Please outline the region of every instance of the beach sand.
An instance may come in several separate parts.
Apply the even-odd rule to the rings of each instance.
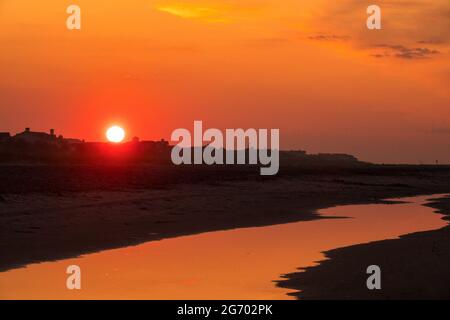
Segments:
[[[231,169],[227,172],[220,169],[211,169],[177,175],[183,168],[172,169],[152,167],[99,168],[83,167],[2,167],[0,187],[0,270],[4,271],[36,262],[67,258],[111,248],[117,248],[165,238],[216,230],[277,224],[318,218],[316,210],[337,205],[365,203],[375,203],[386,198],[450,192],[450,169],[446,167],[377,167],[350,169],[291,168],[282,170],[278,178],[263,178],[254,174],[257,170]]]
[[[450,225],[435,231],[420,232],[403,236],[399,239],[380,241],[332,250],[325,253],[327,259],[316,266],[307,268],[299,272],[286,275],[286,280],[279,282],[280,286],[292,289],[301,290],[293,294],[296,298],[305,299],[446,299],[450,299]],[[381,290],[368,290],[366,284],[367,277],[366,268],[370,265],[378,265],[381,269]],[[440,213],[445,214],[444,220],[450,220],[450,196],[438,199],[434,199],[428,205],[436,209]]]

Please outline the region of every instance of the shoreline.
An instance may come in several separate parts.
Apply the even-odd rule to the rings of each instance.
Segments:
[[[194,183],[181,183],[150,189],[121,188],[124,190],[94,190],[60,191],[56,194],[51,186],[47,192],[2,193],[0,199],[0,272],[25,266],[31,263],[64,259],[104,250],[129,246],[162,239],[205,232],[247,227],[263,226],[323,218],[317,215],[318,210],[339,205],[381,203],[383,199],[450,192],[448,168],[442,171],[411,174],[395,174],[381,175],[367,174],[337,174],[283,175],[279,178],[267,180],[233,177],[223,180],[212,178]]]
[[[277,281],[278,286],[299,291],[289,294],[299,299],[314,300],[318,299],[333,300],[342,300],[413,299],[450,299],[450,293],[450,223],[440,229],[413,233],[403,235],[396,239],[389,239],[334,249],[324,252],[326,260],[318,261],[318,265],[301,269],[297,272],[290,273],[282,276],[285,280]],[[445,195],[439,198],[435,198],[430,195],[429,201],[423,205],[433,208],[435,212],[444,215],[442,219],[450,222],[450,195]],[[381,267],[381,290],[367,290],[366,281],[369,275],[366,274],[366,267],[375,263]]]

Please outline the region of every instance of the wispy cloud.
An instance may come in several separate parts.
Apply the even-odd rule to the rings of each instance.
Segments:
[[[250,1],[228,0],[230,1],[214,0],[195,0],[177,1],[169,0],[167,1],[159,1],[156,6],[157,11],[163,12],[185,19],[199,20],[205,22],[228,22],[247,19],[253,15],[253,13],[258,11],[265,5],[258,2]]]
[[[327,34],[316,34],[318,35],[313,35],[308,37],[308,39],[312,40],[327,41],[346,41],[350,39],[350,36],[345,35]]]
[[[420,40],[418,41],[417,42],[417,43],[422,44],[429,44],[433,45],[444,44],[444,41],[440,40]]]
[[[442,135],[449,135],[450,133],[450,123],[446,122],[448,123],[442,122],[444,123],[437,123],[427,128],[424,128],[422,131],[429,134]]]
[[[369,55],[379,58],[386,57],[399,58],[411,61],[428,58],[437,58],[449,52],[450,38],[450,2],[446,0],[421,1],[411,0],[378,0],[377,4],[382,8],[382,30],[368,30],[365,25],[367,3],[356,0],[342,0],[338,2],[330,2],[322,13],[314,17],[310,24],[309,40],[334,41],[347,41],[355,49],[367,51]]]
[[[382,44],[378,45],[373,46],[385,50],[381,53],[371,54],[375,57],[381,58],[382,57],[389,57],[391,56],[404,59],[422,59],[429,58],[440,53],[438,50],[425,47],[408,47],[401,45],[395,45]]]
[[[158,10],[181,18],[188,19],[197,19],[205,21],[214,22],[225,22],[229,20],[226,16],[226,12],[222,9],[192,4],[170,4],[168,5],[162,5],[157,7]]]

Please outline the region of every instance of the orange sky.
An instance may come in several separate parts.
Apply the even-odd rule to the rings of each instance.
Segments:
[[[450,2],[446,0],[333,1],[329,0],[208,0],[172,1],[130,0],[116,3],[104,0],[0,0],[0,131],[18,132],[28,125],[35,130],[55,129],[66,136],[103,141],[105,128],[114,123],[124,125],[129,135],[147,139],[169,138],[172,130],[182,127],[192,128],[193,120],[203,120],[205,127],[232,128],[280,128],[282,149],[305,149],[310,152],[347,152],[365,160],[381,162],[450,162],[450,94],[448,90],[450,79]],[[376,3],[381,7],[383,31],[368,31],[365,26],[367,5]],[[81,6],[82,30],[69,31],[66,27],[66,7],[73,3]]]

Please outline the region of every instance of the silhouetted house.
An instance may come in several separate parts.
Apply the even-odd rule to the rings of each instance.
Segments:
[[[140,141],[140,144],[147,147],[156,148],[167,148],[169,145],[168,141],[162,139],[159,141]]]
[[[291,166],[289,165],[296,166],[350,166],[364,164],[355,157],[351,155],[345,154],[320,153],[318,154],[309,154],[301,150],[296,151],[280,151],[280,161],[282,165]]]
[[[19,141],[29,143],[49,143],[56,142],[57,138],[54,133],[54,129],[51,129],[49,133],[41,132],[34,132],[29,129],[31,128],[25,128],[25,132],[19,133],[11,138],[15,141]]]
[[[10,139],[11,137],[10,133],[8,132],[0,132],[0,142],[6,141]]]
[[[324,161],[337,162],[358,162],[358,159],[352,155],[344,154],[336,154],[324,153],[320,153],[316,155],[315,155],[317,159]]]
[[[12,141],[17,142],[17,141],[22,142],[30,143],[32,144],[36,143],[59,144],[64,143],[68,144],[75,143],[81,143],[82,141],[78,139],[65,139],[62,135],[56,136],[54,129],[49,129],[49,133],[43,132],[35,132],[30,130],[30,128],[25,128],[25,131],[19,133],[12,137]]]
[[[71,144],[79,144],[84,143],[84,140],[77,139],[71,138],[65,138],[61,135],[57,137],[59,138],[58,139],[66,143]]]

